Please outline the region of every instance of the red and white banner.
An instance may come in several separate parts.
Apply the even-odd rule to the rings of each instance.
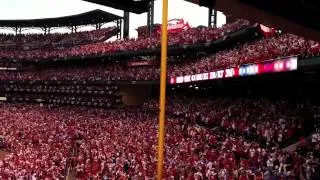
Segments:
[[[184,19],[173,19],[168,21],[168,32],[171,33],[178,33],[182,31],[190,29],[191,27],[188,22],[185,22]],[[158,31],[158,33],[161,33],[161,28],[159,28]]]
[[[177,77],[171,77],[170,80],[170,84],[176,84],[194,82],[208,80],[221,79],[225,78],[240,77],[246,76],[263,74],[268,73],[285,72],[297,70],[298,66],[298,58],[296,57],[289,57],[278,60],[272,60],[266,61],[262,63],[256,64],[249,64],[243,65],[239,67],[231,68],[209,72],[198,74],[189,75]]]

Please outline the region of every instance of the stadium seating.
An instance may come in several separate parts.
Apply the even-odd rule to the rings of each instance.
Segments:
[[[230,50],[219,51],[219,52],[213,55],[199,59],[181,62],[182,63],[169,64],[168,71],[168,76],[173,77],[198,73],[202,73],[232,67],[237,67],[240,65],[251,63],[257,63],[272,59],[288,56],[297,55],[302,58],[311,57],[320,55],[320,48],[319,44],[313,41],[307,41],[300,37],[290,34],[285,34],[268,38],[267,38],[253,42],[246,43]],[[115,63],[111,63],[105,66],[103,66],[82,68],[64,68],[46,69],[39,71],[23,71],[19,72],[9,71],[4,71],[0,72],[0,80],[102,80],[159,80],[159,68],[155,66],[133,67],[128,67]]]
[[[30,34],[26,35],[22,34],[16,35],[0,34],[0,50],[7,50],[16,52],[17,51],[24,51],[40,49],[41,50],[48,50],[60,48],[64,48],[80,45],[90,44],[104,41],[115,35],[117,30],[114,26],[110,28],[104,28],[96,30],[90,31],[86,31],[69,34],[68,33],[62,34]]]
[[[188,75],[198,73],[210,72],[210,71],[234,67],[238,67],[240,65],[253,63],[257,63],[269,60],[288,56],[299,55],[303,57],[303,58],[308,57],[319,56],[320,52],[319,43],[312,41],[305,40],[304,38],[300,37],[290,34],[284,34],[272,37],[253,42],[249,42],[239,46],[233,49],[221,51],[209,57],[205,57],[200,60],[189,63],[182,63],[176,66],[169,68],[169,74],[173,77],[183,75]]]
[[[0,148],[5,149],[7,154],[0,162],[0,179],[67,179],[68,172],[74,172],[74,178],[82,180],[93,179],[155,179],[157,159],[158,101],[148,99],[144,106],[124,107],[121,99],[132,98],[136,95],[131,92],[121,97],[120,88],[130,86],[129,91],[135,88],[135,81],[159,80],[159,67],[153,64],[149,66],[128,67],[126,63],[101,61],[98,65],[93,63],[88,66],[71,65],[67,63],[62,66],[53,66],[49,63],[38,64],[31,68],[27,67],[16,71],[0,71],[0,94],[5,103],[0,103]],[[320,109],[318,104],[314,104],[305,99],[300,102],[283,99],[275,99],[241,97],[233,98],[222,97],[218,98],[177,96],[167,98],[167,109],[165,145],[164,179],[210,180],[223,179],[257,180],[282,179],[310,179],[319,170],[320,156]],[[104,42],[102,36],[106,37],[115,30],[110,28],[99,30],[72,34],[0,36],[0,59],[15,59],[32,61],[59,58],[99,56],[128,51],[139,51],[160,47],[160,37],[156,36],[119,40],[112,42]],[[296,55],[303,59],[320,55],[320,44],[291,34],[285,33],[237,45],[230,49],[219,51],[215,54],[187,61],[169,62],[168,76],[172,77],[206,72],[253,63],[257,63],[275,58]],[[192,28],[183,32],[169,34],[169,46],[191,45],[215,41],[250,25],[249,21],[238,20],[219,28]],[[151,97],[158,87],[146,85]],[[282,148],[297,142],[297,149],[286,150]],[[125,80],[134,81],[129,83]]]
[[[155,48],[160,46],[160,36],[154,36],[152,37],[147,37],[135,39],[127,39],[110,42],[106,43],[102,42],[98,43],[92,43],[85,45],[81,45],[77,46],[73,45],[73,47],[65,49],[43,49],[23,51],[8,50],[4,50],[0,52],[0,59],[8,59],[29,60],[33,61],[40,60],[51,60],[55,58],[85,57],[92,56],[101,56],[117,52],[130,51],[136,51],[148,49]],[[251,24],[245,20],[238,20],[234,22],[226,25],[221,28],[194,28],[182,32],[177,34],[169,34],[169,45],[195,44],[200,43],[211,42],[216,40],[222,38],[230,33],[249,26]],[[4,41],[10,41],[10,35],[8,40],[4,37]],[[66,38],[67,43],[69,38]],[[91,39],[91,36],[87,37]],[[72,38],[69,39],[73,40]]]
[[[17,102],[40,103],[54,105],[69,105],[80,106],[97,107],[101,107],[108,108],[121,105],[122,103],[121,97],[117,95],[119,89],[118,86],[112,85],[105,85],[101,86],[87,84],[75,85],[71,83],[67,85],[65,84],[60,85],[56,84],[39,83],[37,84],[0,84],[0,93],[4,93],[6,97],[8,102]]]
[[[43,109],[35,106],[13,105],[1,105],[1,135],[5,137],[5,141],[11,153],[2,161],[0,161],[0,175],[1,179],[64,179],[66,175],[68,155],[71,148],[71,141],[69,133],[70,131],[69,126],[70,120],[65,119],[62,124],[62,115],[61,113]]]
[[[0,80],[86,80],[90,81],[105,80],[158,80],[159,74],[159,68],[155,66],[147,67],[127,67],[114,63],[110,63],[112,64],[98,66],[88,67],[78,67],[63,68],[65,67],[57,68],[45,69],[38,71],[0,71],[1,77],[0,75]]]
[[[222,98],[212,100],[209,98],[204,99],[198,98],[192,98],[183,97],[179,98],[171,99],[168,103],[167,111],[175,117],[181,117],[185,118],[191,122],[196,122],[207,125],[220,127],[226,131],[241,135],[259,142],[265,145],[274,145],[281,146],[285,145],[289,142],[293,142],[303,135],[305,127],[310,123],[314,123],[309,119],[297,118],[305,109],[304,104],[293,104],[288,101],[281,101],[273,102],[266,99],[252,99],[238,98],[240,99]],[[145,104],[145,108],[150,109],[155,109],[159,106],[157,102],[151,101]],[[313,109],[317,106],[312,107],[308,107],[308,109]],[[314,115],[318,113],[317,111],[313,111]]]
[[[11,152],[9,156],[0,162],[0,178],[37,178],[42,179],[65,178],[67,164],[74,164],[77,179],[99,179],[106,178],[125,179],[129,178],[136,179],[155,178],[157,130],[157,116],[144,110],[132,108],[128,109],[109,110],[80,108],[53,108],[25,105],[3,104],[0,109],[2,122],[0,126],[7,145]],[[245,179],[253,178],[258,179],[287,178],[303,177],[310,178],[315,171],[318,161],[317,157],[311,152],[306,156],[282,151],[275,146],[267,149],[255,142],[249,141],[240,136],[220,130],[213,131],[186,121],[182,118],[168,118],[166,132],[166,154],[165,167],[166,171],[165,178],[170,179],[174,178],[191,179],[230,179],[234,178]],[[70,155],[74,151],[78,152]]]

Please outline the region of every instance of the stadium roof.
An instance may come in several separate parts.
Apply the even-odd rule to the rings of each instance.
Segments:
[[[320,25],[318,22],[320,18],[320,1],[316,0],[248,0],[185,0],[199,5],[208,7],[211,5],[218,10],[236,17],[243,18],[247,19],[253,22],[259,22],[270,27],[281,29],[285,31],[293,33],[304,37],[311,38],[316,40],[320,40]]]
[[[0,20],[0,27],[60,27],[78,25],[84,25],[100,23],[105,23],[114,21],[122,18],[122,17],[112,14],[98,9],[90,11],[79,14],[67,16],[51,18],[37,19],[15,20]]]
[[[143,13],[148,11],[148,3],[152,0],[83,0],[85,1],[102,5],[122,10],[139,14]]]

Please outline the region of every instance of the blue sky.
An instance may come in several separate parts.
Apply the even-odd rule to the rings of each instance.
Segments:
[[[0,19],[32,19],[39,18],[56,17],[76,14],[95,9],[99,9],[107,11],[121,16],[123,15],[123,11],[98,5],[80,0],[0,0]],[[207,25],[207,17],[208,12],[207,8],[201,7],[185,1],[181,0],[169,0],[169,19],[182,18],[189,22],[193,26],[203,25]],[[130,13],[130,37],[136,37],[137,35],[135,29],[140,26],[146,24],[147,17],[146,13],[139,15]],[[162,0],[155,0],[155,23],[161,23]],[[222,13],[218,13],[218,26],[219,26],[225,23],[225,18]],[[27,32],[39,32],[36,30],[32,30]],[[9,31],[1,30],[0,28],[0,32],[7,32]],[[63,29],[56,32],[65,32]]]

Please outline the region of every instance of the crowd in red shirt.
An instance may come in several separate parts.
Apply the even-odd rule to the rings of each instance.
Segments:
[[[128,67],[114,63],[110,63],[110,64],[98,66],[88,67],[72,67],[68,68],[64,67],[44,69],[37,71],[0,71],[0,80],[84,80],[88,81],[105,80],[159,80],[159,71],[160,73],[159,67],[154,66],[136,67]]]
[[[215,70],[223,69],[233,67],[237,67],[244,64],[257,63],[273,59],[289,56],[296,55],[300,55],[304,58],[312,57],[320,55],[320,43],[315,42],[310,40],[305,40],[304,38],[291,34],[284,34],[280,35],[277,35],[269,38],[265,38],[258,41],[250,42],[241,45],[232,49],[228,50],[221,51],[211,56],[205,57],[199,60],[192,62],[182,63],[178,65],[169,68],[169,75],[173,77],[177,76],[208,72]]]
[[[266,145],[283,145],[289,140],[301,136],[304,131],[305,122],[311,121],[308,119],[301,118],[297,119],[305,109],[312,110],[315,116],[318,112],[317,106],[307,107],[303,104],[297,104],[279,100],[274,102],[266,99],[244,99],[218,98],[213,100],[210,98],[203,99],[182,97],[180,98],[170,99],[168,102],[167,111],[173,115],[186,118],[191,122],[201,122],[205,124],[219,126],[224,129],[233,133],[243,135],[249,138],[253,138],[258,141]],[[152,101],[145,104],[147,108],[158,107],[157,101],[153,102]]]
[[[28,54],[28,50],[44,50],[68,47],[79,45],[91,44],[94,43],[101,42],[113,36],[117,29],[114,27],[109,28],[105,28],[89,31],[83,31],[69,34],[69,33],[60,34],[56,33],[50,34],[20,34],[16,35],[4,34],[0,34],[0,49],[5,50],[3,53],[9,52],[10,53],[21,51],[27,51],[19,54]]]
[[[61,114],[60,112],[47,109],[43,109],[35,106],[15,105],[4,105],[2,104],[0,109],[1,115],[0,120],[1,118],[0,132],[8,149],[10,152],[4,160],[0,161],[0,179],[64,179],[66,174],[67,161],[69,152],[71,148],[71,141],[69,133],[70,125],[70,120],[63,117],[66,114]]]
[[[147,37],[143,37],[135,39],[127,39],[119,40],[111,42],[104,42],[94,43],[94,40],[92,43],[85,45],[74,45],[73,47],[65,49],[42,49],[25,51],[13,50],[6,50],[0,51],[0,59],[9,59],[32,60],[38,60],[47,59],[51,60],[55,58],[81,57],[92,56],[96,55],[101,56],[117,52],[128,51],[136,51],[160,47],[160,37],[158,34],[157,36]],[[192,28],[188,30],[177,33],[171,34],[170,33],[168,45],[198,44],[199,43],[212,42],[220,38],[224,37],[230,33],[249,26],[251,24],[245,20],[236,20],[234,23],[227,24],[220,28]],[[74,39],[68,37],[64,40],[62,35],[59,42],[67,41]],[[8,37],[4,36],[3,38],[5,42],[10,41],[10,36]],[[17,37],[12,36],[14,40]],[[47,41],[38,41],[42,43]],[[1,36],[0,39],[1,42]]]
[[[213,55],[196,60],[172,64],[169,64],[168,71],[168,76],[173,77],[213,71],[223,68],[236,67],[243,64],[256,63],[276,58],[294,55],[300,55],[301,58],[311,57],[320,55],[320,44],[313,41],[308,41],[303,38],[290,34],[281,35],[263,39],[258,41],[246,43],[235,48],[234,49],[221,51]],[[103,66],[71,68],[64,68],[46,69],[38,71],[26,71],[16,72],[2,71],[0,78],[2,80],[159,80],[159,67],[153,66],[131,67],[126,67],[117,63],[110,63],[110,64]]]
[[[75,170],[77,179],[126,179],[130,178],[135,179],[155,178],[157,133],[158,122],[155,114],[138,109],[123,109],[113,110],[74,108],[65,107],[61,108],[52,108],[24,105],[13,105],[3,104],[0,109],[1,117],[0,131],[8,148],[11,153],[0,164],[0,175],[3,180],[7,178],[46,179],[65,178],[67,165],[71,163]],[[166,124],[166,144],[165,175],[166,179],[229,179],[237,178],[244,180],[251,178],[261,179],[306,177],[308,180],[314,172],[319,161],[318,157],[311,153],[307,156],[301,156],[295,152],[286,152],[274,147],[267,149],[255,142],[249,141],[242,137],[218,129],[212,130],[199,126],[194,123],[186,121],[185,117],[169,118]],[[225,111],[232,111],[230,118],[236,111],[236,107],[231,106]],[[257,126],[268,118],[257,119]],[[269,109],[263,109],[267,117]],[[186,105],[189,114],[193,111]],[[70,151],[77,152],[69,155]],[[276,121],[268,121],[272,124]]]

